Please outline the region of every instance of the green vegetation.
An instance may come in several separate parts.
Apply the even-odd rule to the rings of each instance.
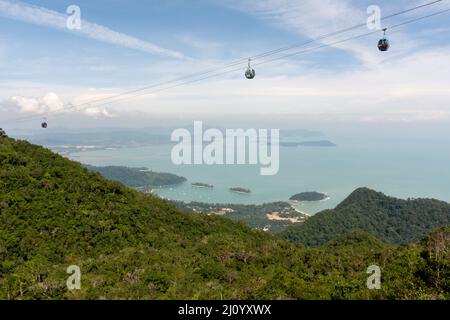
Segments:
[[[212,204],[197,202],[186,203],[179,201],[169,201],[181,210],[187,212],[192,212],[208,214],[219,215],[238,222],[243,221],[249,226],[261,230],[265,229],[273,233],[279,232],[283,230],[287,227],[294,224],[288,220],[272,220],[268,219],[267,214],[280,213],[280,217],[291,218],[296,218],[304,220],[307,216],[293,209],[289,203],[285,202],[277,202],[260,205],[230,204]]]
[[[448,252],[450,229],[437,230],[423,241],[405,246],[386,245],[369,235],[350,233],[321,248],[307,249],[223,218],[182,212],[163,200],[125,187],[120,183],[106,180],[98,174],[47,150],[24,141],[16,141],[3,136],[0,140],[0,299],[266,299],[449,299]],[[382,290],[366,289],[367,267],[373,264],[380,265],[382,272]],[[68,291],[66,287],[66,268],[72,264],[81,267],[81,290]]]
[[[290,199],[290,200],[295,201],[319,201],[324,200],[328,198],[328,195],[322,193],[314,192],[304,192],[292,196]]]
[[[360,188],[355,191],[335,209],[323,211],[308,219],[305,223],[288,228],[279,235],[285,239],[308,246],[321,246],[337,236],[355,229],[359,229],[367,232],[385,242],[393,244],[404,244],[418,241],[435,228],[450,225],[450,204],[438,200],[428,199],[403,200],[387,196],[366,188]]]
[[[120,166],[97,167],[86,165],[87,168],[100,174],[107,179],[120,182],[130,187],[139,188],[161,187],[179,184],[188,180],[186,178],[167,173],[159,173],[150,171],[146,168],[132,168]]]

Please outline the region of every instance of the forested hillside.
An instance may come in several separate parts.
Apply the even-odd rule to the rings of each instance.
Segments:
[[[187,181],[187,179],[170,173],[162,173],[150,171],[146,168],[132,168],[120,166],[111,166],[101,167],[85,165],[89,170],[97,172],[107,179],[121,182],[127,186],[137,188],[146,188],[167,186],[179,184]]]
[[[350,233],[321,248],[307,249],[222,218],[181,212],[161,199],[129,189],[119,183],[109,181],[81,166],[47,150],[24,141],[16,141],[0,134],[0,299],[245,299],[424,299],[449,298],[448,261],[449,229],[437,231],[423,242],[400,247],[387,245],[367,234]],[[382,273],[382,286],[380,290],[367,290],[367,267],[373,264],[380,266]],[[82,273],[80,290],[68,291],[66,268],[71,265],[79,266]]]
[[[363,230],[388,243],[395,244],[405,244],[420,240],[435,228],[450,225],[450,204],[441,201],[430,199],[413,199],[405,200],[389,197],[381,193],[365,188],[360,188],[355,191],[335,209],[324,211],[310,218],[303,224],[289,227],[279,234],[285,239],[308,246],[322,246],[335,237],[352,230]]]

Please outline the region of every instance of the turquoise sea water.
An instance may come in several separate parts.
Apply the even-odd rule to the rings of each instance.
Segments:
[[[259,172],[260,166],[209,166],[205,165],[195,166],[174,166],[170,159],[171,145],[155,146],[86,152],[72,154],[71,158],[80,162],[99,166],[116,165],[139,167],[147,167],[155,171],[173,173],[186,177],[188,182],[177,186],[155,190],[158,194],[166,198],[190,202],[194,201],[218,203],[237,203],[254,204],[277,201],[286,201],[294,194],[307,191],[317,191],[327,193],[331,196],[330,200],[321,202],[303,203],[300,209],[307,213],[312,214],[327,208],[333,208],[355,189],[364,186],[399,198],[418,197],[427,197],[450,201],[450,140],[447,136],[431,139],[414,139],[410,137],[364,137],[356,135],[330,139],[339,146],[333,148],[301,147],[296,148],[284,147],[280,148],[280,170],[276,176],[261,176]],[[252,195],[242,195],[229,192],[228,188],[237,186],[251,189]],[[192,188],[191,182],[202,182],[214,185],[213,190]]]

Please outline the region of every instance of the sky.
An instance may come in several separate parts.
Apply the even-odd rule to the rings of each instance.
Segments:
[[[99,126],[143,126],[158,123],[162,118],[195,119],[231,117],[297,119],[307,122],[376,125],[390,123],[394,125],[425,124],[433,125],[450,123],[450,12],[408,25],[386,31],[392,46],[388,52],[379,52],[376,45],[382,35],[381,31],[365,37],[320,48],[316,47],[370,32],[366,26],[284,52],[288,54],[311,48],[314,50],[283,58],[278,55],[252,61],[257,75],[254,80],[245,80],[246,59],[255,55],[317,38],[322,35],[367,22],[369,5],[379,5],[382,17],[431,1],[281,0],[151,0],[98,0],[94,1],[58,0],[24,1],[0,0],[0,127],[32,127],[44,117],[68,127]],[[111,103],[94,102],[128,91],[157,84],[203,71],[222,67],[242,58],[242,63],[234,67],[236,71],[163,91],[147,90],[145,95]],[[450,7],[450,0],[443,0],[437,4],[384,21],[381,27],[388,27]],[[67,29],[67,20],[72,13],[66,10],[72,5],[80,7],[81,29]],[[271,58],[281,58],[269,63],[257,64]]]

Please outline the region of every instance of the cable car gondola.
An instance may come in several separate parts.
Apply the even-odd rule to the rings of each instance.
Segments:
[[[388,50],[390,46],[390,43],[388,39],[386,38],[386,34],[387,28],[383,29],[384,33],[384,37],[383,38],[379,40],[378,45],[378,49],[383,52],[389,51]]]
[[[245,77],[250,80],[255,78],[256,74],[255,70],[252,68],[250,62],[251,64],[251,59],[249,59],[248,62],[248,67],[245,73]]]
[[[41,123],[41,127],[44,129],[47,129],[48,125],[46,119],[43,119]]]

